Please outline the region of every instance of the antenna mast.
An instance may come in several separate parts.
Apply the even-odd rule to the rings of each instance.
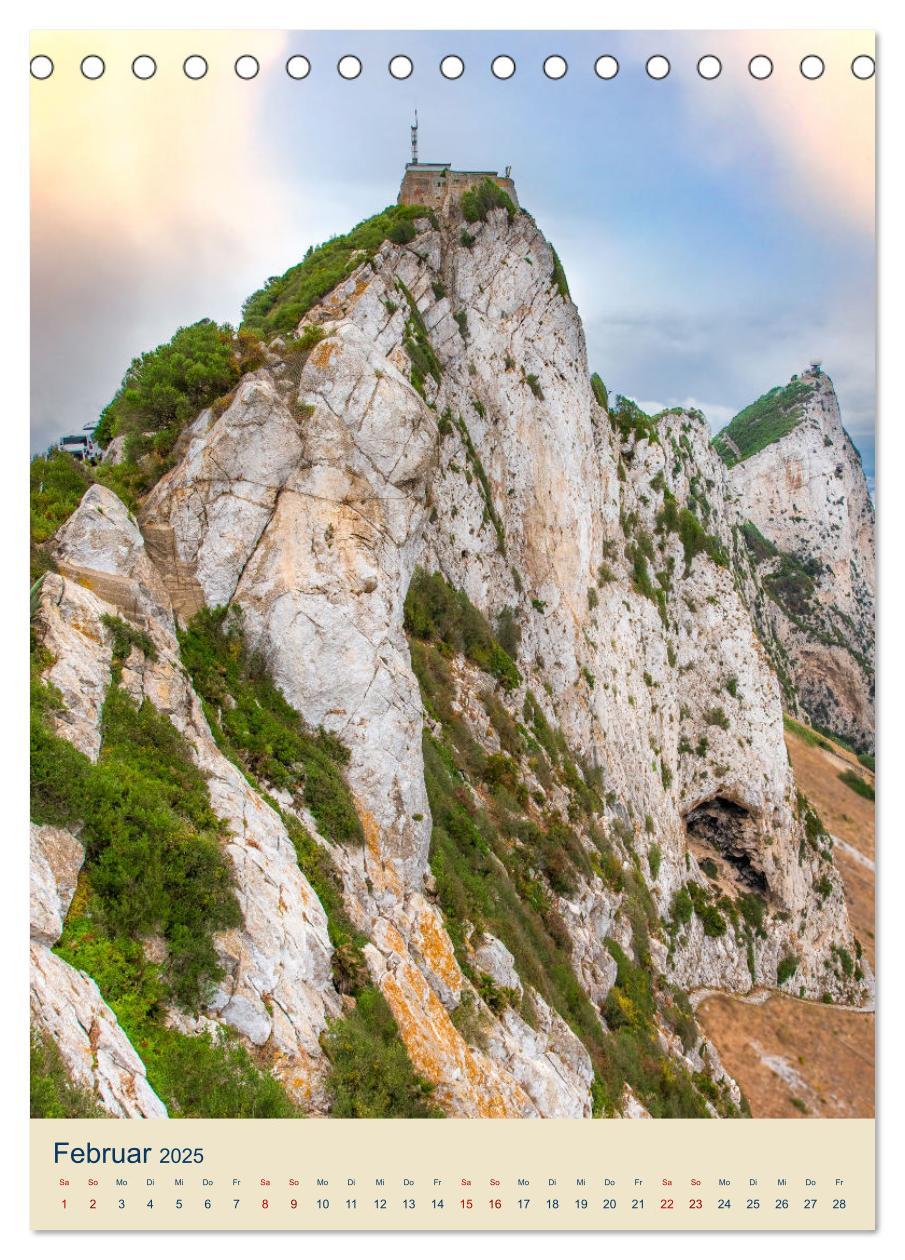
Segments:
[[[416,108],[414,115],[414,124],[410,127],[411,141],[411,164],[418,165],[418,139],[417,135],[418,129],[418,117]]]

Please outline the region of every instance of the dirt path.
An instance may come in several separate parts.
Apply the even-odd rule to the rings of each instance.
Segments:
[[[717,1048],[726,1069],[734,1076],[748,1099],[754,1116],[778,1116],[871,1117],[874,1113],[874,1015],[801,1001],[776,993],[757,1005],[722,994],[703,998],[698,1007],[698,1020]]]
[[[741,998],[703,991],[693,997],[701,1027],[715,1045],[726,1067],[745,1092],[755,1116],[800,1117],[869,1117],[874,1115],[874,1050],[875,1018],[873,1013],[800,1000],[764,990]],[[835,841],[835,859],[843,880],[852,926],[872,967],[874,963],[875,852],[874,805],[839,780],[839,773],[852,768],[872,785],[875,777],[844,749],[834,747],[830,752],[787,731],[786,740],[798,784],[815,808]]]
[[[811,745],[788,730],[786,741],[798,785],[814,806],[826,827],[836,840],[835,859],[844,883],[852,926],[872,967],[875,963],[875,814],[874,803],[861,797],[838,778],[839,772],[855,767],[862,778],[873,785],[875,777],[844,749],[837,748],[831,753]]]

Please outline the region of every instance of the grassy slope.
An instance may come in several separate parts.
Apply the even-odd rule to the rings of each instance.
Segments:
[[[814,388],[799,380],[794,380],[784,387],[775,387],[738,413],[733,419],[713,440],[714,446],[725,463],[730,467],[749,458],[792,431],[804,417],[803,405]],[[726,439],[731,439],[740,454],[734,452]]]

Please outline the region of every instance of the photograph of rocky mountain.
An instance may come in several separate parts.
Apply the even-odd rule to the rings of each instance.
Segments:
[[[717,432],[692,402],[655,409],[617,393],[611,372],[589,356],[585,326],[547,222],[522,206],[519,174],[421,161],[415,147],[391,205],[308,252],[249,296],[235,325],[202,318],[133,360],[112,400],[84,431],[42,449],[31,461],[32,582],[31,1107],[36,1116],[612,1117],[873,1116],[874,505],[833,384],[833,361],[801,362],[790,380],[773,380]]]

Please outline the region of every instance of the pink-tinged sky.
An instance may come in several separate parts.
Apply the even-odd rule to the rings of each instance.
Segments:
[[[470,32],[52,32],[34,35],[32,51],[53,57],[54,76],[32,85],[33,448],[93,420],[111,396],[131,358],[202,316],[237,323],[243,297],[301,258],[307,248],[394,201],[408,149],[408,122],[416,104],[421,118],[421,158],[467,167],[512,167],[521,199],[559,250],[586,327],[591,364],[613,388],[652,406],[694,401],[717,428],[746,403],[820,356],[837,384],[846,422],[872,474],[874,409],[874,83],[857,81],[849,69],[856,54],[874,54],[873,34],[863,32],[569,33]],[[510,52],[519,69],[509,82],[494,80],[488,62],[499,52]],[[365,70],[354,83],[339,79],[335,62],[348,51],[361,57]],[[541,61],[551,51],[566,56],[570,72],[557,83],[544,78]],[[437,64],[450,51],[462,55],[467,71],[456,83],[442,79]],[[395,53],[408,53],[416,69],[405,82],[392,81],[385,67]],[[135,80],[129,66],[139,53],[154,55],[160,69],[149,82]],[[211,68],[199,83],[184,77],[181,63],[190,53],[203,53]],[[646,76],[643,63],[654,52],[668,56],[673,72],[659,83]],[[724,72],[711,83],[696,75],[696,60],[705,53],[720,56]],[[94,83],[82,78],[78,64],[87,53],[103,56],[108,70]],[[754,54],[768,54],[776,65],[772,78],[758,83],[746,71]],[[282,69],[296,51],[310,57],[312,74],[296,83]],[[813,52],[827,63],[822,78],[808,82],[799,71],[800,58]],[[617,56],[621,73],[605,83],[592,70],[601,52]],[[257,79],[240,81],[232,63],[247,52],[262,63]]]

